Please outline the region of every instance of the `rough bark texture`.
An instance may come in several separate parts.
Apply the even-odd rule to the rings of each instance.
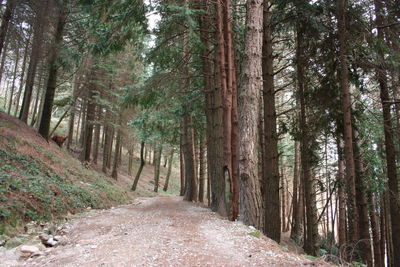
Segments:
[[[192,120],[190,115],[185,115],[182,122],[183,144],[184,163],[185,171],[185,188],[186,188],[184,196],[184,200],[189,201],[197,201],[197,194],[198,194],[195,163],[194,157],[194,140],[192,124]]]
[[[389,94],[387,82],[387,74],[385,68],[385,59],[382,50],[379,50],[380,61],[377,68],[377,75],[380,91],[380,95],[383,113],[384,132],[385,142],[386,170],[388,181],[388,193],[391,223],[391,233],[393,252],[393,266],[400,266],[400,211],[399,188],[396,163],[396,154],[395,150],[391,111]],[[380,26],[384,24],[382,14],[383,14],[382,1],[374,0],[375,5],[376,25]],[[384,43],[384,35],[382,27],[378,27],[378,38]]]
[[[352,219],[349,224],[350,238],[353,244],[356,244],[359,239],[359,234],[358,230],[359,220],[356,205],[355,168],[353,146],[352,124],[351,113],[351,102],[348,77],[348,65],[346,56],[347,50],[347,43],[345,18],[345,13],[346,7],[345,0],[339,0],[338,10],[337,15],[339,32],[338,30],[340,49],[339,53],[340,59],[340,84],[342,92],[342,102],[344,131],[344,135],[346,171],[346,177],[348,188],[348,197],[347,202],[349,215]]]
[[[257,143],[257,129],[259,118],[259,95],[262,89],[262,30],[263,12],[261,0],[247,0],[246,30],[244,59],[242,68],[243,76],[238,95],[239,103],[239,172],[240,194],[240,218],[245,224],[254,226],[259,228],[261,220],[261,209],[262,207],[257,167],[258,160],[256,147]]]
[[[264,234],[279,243],[280,242],[281,228],[281,220],[279,214],[280,209],[279,192],[279,183],[280,179],[279,172],[278,141],[276,126],[275,93],[274,82],[273,59],[270,12],[270,1],[264,1],[263,10],[263,24],[264,28],[263,35],[263,59],[262,63],[263,81],[264,124],[264,145],[265,143],[264,153],[265,159],[263,159],[265,167],[263,174],[264,192],[264,198],[265,203]]]
[[[50,126],[54,99],[56,89],[57,81],[58,67],[57,62],[63,39],[63,34],[67,16],[67,12],[62,2],[59,7],[59,11],[58,18],[54,40],[52,47],[52,53],[49,62],[49,71],[47,85],[46,90],[40,122],[39,127],[39,132],[44,138],[48,139],[49,137]]]

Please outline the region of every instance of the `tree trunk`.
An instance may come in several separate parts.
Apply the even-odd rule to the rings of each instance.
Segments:
[[[308,125],[306,109],[306,100],[305,96],[306,88],[305,80],[306,80],[305,68],[307,61],[305,51],[305,24],[300,18],[299,14],[299,20],[296,25],[297,31],[297,45],[296,49],[297,69],[297,77],[300,106],[300,119],[301,145],[300,149],[303,180],[304,184],[305,212],[306,221],[305,228],[304,248],[306,253],[314,256],[318,255],[319,248],[318,241],[318,228],[315,191],[314,180],[312,176],[311,165],[311,160],[310,158],[313,153],[311,149],[310,138],[311,138]]]
[[[111,176],[116,180],[118,179],[119,158],[120,156],[121,137],[121,117],[120,119],[116,137],[116,141],[114,155],[113,167]]]
[[[18,118],[27,124],[30,107],[34,82],[36,74],[37,67],[40,57],[42,47],[43,43],[44,27],[45,19],[46,16],[44,15],[45,9],[48,5],[48,0],[46,0],[44,4],[43,2],[38,8],[35,20],[33,40],[29,66],[26,80],[23,100],[21,110]]]
[[[370,243],[371,238],[369,231],[369,225],[368,206],[366,192],[366,183],[364,180],[365,175],[363,158],[360,151],[359,139],[357,130],[353,128],[353,140],[356,140],[353,144],[353,149],[355,158],[356,182],[356,204],[359,220],[359,224],[358,226],[360,238],[357,247],[359,247],[361,259],[362,262],[367,264],[367,266],[372,266],[372,253]]]
[[[154,157],[154,192],[158,192],[159,184],[160,173],[161,161],[162,150],[162,146],[161,145],[157,148],[156,149]]]
[[[129,150],[128,151],[129,156],[128,161],[128,175],[130,176],[132,175],[132,171],[134,156],[134,144],[133,142],[130,146]]]
[[[90,160],[92,144],[93,134],[93,128],[94,128],[93,124],[95,117],[96,100],[95,98],[96,92],[95,94],[96,88],[95,81],[96,77],[95,72],[95,68],[93,65],[92,69],[91,74],[89,78],[90,80],[88,85],[89,93],[87,101],[86,117],[85,121],[84,132],[83,149],[81,155],[81,160],[89,162]]]
[[[198,196],[197,188],[197,184],[195,164],[194,157],[194,140],[191,115],[187,114],[183,118],[182,126],[183,148],[184,159],[185,173],[185,186],[186,190],[185,191],[184,200],[189,201],[197,201],[197,194]]]
[[[380,240],[379,227],[379,222],[378,218],[376,214],[377,210],[376,209],[376,204],[373,193],[372,192],[368,192],[368,201],[370,205],[369,209],[369,213],[371,224],[371,228],[373,244],[374,258],[374,266],[379,267],[383,267],[385,266],[383,260],[383,254],[381,250]]]
[[[104,126],[103,130],[105,133],[103,151],[103,158],[102,169],[103,173],[107,173],[108,151],[109,151],[110,141],[110,126],[108,121],[110,118],[110,112],[107,108],[105,113],[104,120]]]
[[[295,157],[294,161],[293,180],[293,191],[292,204],[293,208],[292,219],[292,226],[291,233],[290,237],[298,244],[300,243],[302,232],[302,207],[300,204],[301,200],[300,189],[300,184],[299,178],[300,180],[299,169],[300,158],[299,151],[299,142],[295,141],[294,147],[295,147],[294,155]]]
[[[204,202],[205,184],[205,160],[205,148],[204,139],[202,138],[200,138],[199,157],[199,202]]]
[[[246,30],[244,59],[242,69],[243,74],[241,86],[239,88],[239,167],[240,189],[240,218],[245,224],[254,226],[259,229],[261,221],[261,210],[262,206],[261,199],[257,164],[258,160],[256,147],[257,145],[257,126],[259,119],[259,94],[262,89],[262,30],[263,12],[261,0],[247,0]],[[279,216],[279,207],[278,209],[278,218]]]
[[[97,164],[98,159],[99,145],[100,141],[101,125],[100,120],[101,122],[102,112],[102,107],[99,105],[97,105],[96,107],[97,111],[96,114],[97,119],[95,127],[94,136],[93,155],[93,163],[96,164]]]
[[[57,62],[60,49],[62,44],[63,38],[64,28],[66,21],[67,16],[67,12],[62,3],[58,6],[59,10],[58,18],[54,40],[54,44],[52,46],[52,53],[50,57],[49,64],[49,71],[46,91],[42,113],[38,131],[45,139],[49,138],[51,118],[53,105],[57,82],[58,66]]]
[[[397,173],[396,158],[392,120],[391,109],[389,101],[390,100],[389,95],[387,81],[387,75],[385,67],[385,58],[381,49],[378,51],[380,60],[377,69],[377,78],[379,83],[381,104],[382,103],[385,144],[387,176],[388,180],[388,193],[391,223],[391,232],[393,251],[393,262],[394,266],[400,266],[400,208],[399,189]],[[375,0],[374,2],[375,6],[376,24],[378,31],[378,38],[384,43],[384,34],[382,26],[384,24],[383,15],[383,10],[381,1]]]
[[[144,152],[144,148],[145,144],[142,140],[141,144],[140,153],[140,165],[135,177],[134,182],[131,188],[131,191],[135,191],[137,187],[138,182],[142,171],[145,165]]]
[[[265,146],[264,151],[265,158],[264,162],[265,168],[263,175],[263,180],[265,188],[264,196],[265,216],[264,232],[266,236],[274,240],[279,243],[281,234],[281,220],[279,214],[280,210],[279,189],[279,172],[278,141],[276,126],[275,94],[274,81],[273,58],[270,11],[270,1],[264,1],[263,10],[263,24],[264,28],[263,35],[263,60],[262,64],[263,78],[264,125],[264,142]]]
[[[30,39],[30,35],[29,35],[26,41],[26,45],[24,51],[24,56],[22,66],[22,70],[21,75],[19,81],[19,87],[17,95],[15,108],[14,115],[15,116],[17,116],[19,108],[20,97],[22,93],[24,82],[25,73],[26,67],[27,58],[28,58]]]
[[[166,178],[165,183],[163,188],[163,192],[164,191],[166,192],[168,189],[169,182],[171,174],[173,162],[174,150],[175,149],[171,149],[168,160],[167,159],[168,165],[168,166]]]
[[[14,91],[15,87],[15,83],[17,75],[17,69],[19,61],[19,49],[17,49],[16,54],[16,59],[14,67],[13,76],[13,78],[11,88],[11,92],[10,96],[8,109],[7,113],[10,115],[11,114],[11,110],[13,102]]]
[[[344,164],[343,149],[343,141],[339,135],[337,138],[337,143],[338,165],[338,171],[337,175],[338,185],[339,210],[338,235],[339,247],[340,251],[346,248],[347,243],[346,232],[347,234],[346,219],[346,206],[345,193],[346,183],[344,167],[345,163]]]
[[[15,6],[17,1],[13,0],[8,0],[6,6],[3,16],[0,28],[0,55],[1,55],[6,37],[10,20],[11,20]]]
[[[346,19],[345,15],[346,9],[346,5],[345,0],[339,0],[338,10],[337,15],[339,32],[338,30],[340,49],[339,53],[340,63],[340,78],[341,76],[340,84],[342,92],[342,101],[344,132],[345,153],[346,171],[346,177],[348,188],[348,211],[349,215],[352,219],[349,225],[350,238],[353,244],[356,244],[359,239],[359,228],[358,230],[359,221],[356,204],[355,168],[353,146],[353,144],[351,110],[351,100],[349,88],[348,73],[348,65],[346,56],[348,48],[347,47]]]
[[[184,158],[183,147],[182,134],[181,132],[180,143],[180,179],[180,196],[184,196],[185,192],[185,173]]]

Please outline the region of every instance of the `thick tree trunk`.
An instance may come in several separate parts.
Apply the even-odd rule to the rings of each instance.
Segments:
[[[187,114],[183,116],[182,129],[184,162],[185,172],[185,188],[186,188],[184,196],[184,200],[189,201],[197,201],[198,189],[196,174],[194,155],[194,140],[191,116]]]
[[[142,140],[140,150],[140,165],[135,177],[134,182],[131,188],[131,191],[135,191],[137,187],[138,182],[143,169],[145,165],[144,152],[144,148],[145,144]]]
[[[279,173],[278,140],[276,126],[275,93],[274,82],[273,59],[270,11],[270,1],[264,1],[263,10],[263,24],[264,28],[263,35],[263,59],[262,63],[263,79],[264,126],[264,153],[265,159],[263,159],[265,167],[263,175],[263,181],[265,189],[264,196],[265,206],[264,231],[265,235],[279,243],[281,234],[281,220],[279,214],[280,210],[279,187],[280,178]]]
[[[263,12],[261,0],[247,0],[246,30],[244,59],[242,69],[243,75],[238,97],[239,101],[239,165],[240,199],[240,218],[245,224],[254,226],[259,229],[261,221],[261,211],[262,207],[257,167],[258,160],[257,153],[257,126],[259,119],[259,95],[262,89],[262,30]],[[278,218],[279,216],[279,207],[278,209]]]
[[[356,202],[355,170],[353,146],[352,121],[351,114],[351,100],[349,86],[349,82],[348,65],[346,56],[347,52],[346,22],[346,5],[345,0],[339,0],[337,15],[338,19],[338,24],[339,32],[338,30],[340,49],[339,53],[340,61],[340,78],[341,76],[340,84],[342,92],[342,101],[344,133],[346,172],[346,177],[348,189],[348,196],[347,200],[348,208],[348,214],[352,219],[349,224],[350,238],[353,244],[356,244],[359,239],[359,219],[357,211]]]
[[[133,142],[130,146],[129,150],[128,151],[129,156],[128,161],[128,175],[130,176],[132,175],[132,171],[134,156],[134,144]]]
[[[164,189],[162,190],[166,192],[168,190],[169,182],[172,170],[173,160],[174,153],[174,149],[171,149],[167,162],[168,166],[166,178],[165,183],[163,188]]]
[[[162,147],[161,145],[157,148],[156,149],[154,157],[154,192],[158,192],[160,175],[161,159],[162,151]]]
[[[66,22],[67,12],[62,2],[59,7],[59,11],[58,18],[54,40],[54,44],[52,46],[52,53],[50,57],[49,64],[49,71],[46,91],[42,113],[38,131],[45,139],[49,138],[51,118],[53,105],[57,82],[58,66],[57,62],[59,53],[62,43],[63,39],[64,27]]]
[[[380,95],[383,113],[384,134],[385,140],[385,150],[388,184],[388,193],[391,222],[391,226],[390,224],[393,250],[393,262],[394,266],[400,266],[400,210],[399,187],[399,183],[397,175],[396,156],[394,141],[394,138],[389,94],[387,82],[387,73],[385,67],[385,58],[381,49],[379,52],[380,61],[377,68],[377,75],[380,91]],[[375,6],[376,24],[378,31],[378,38],[384,43],[384,34],[382,26],[384,24],[382,2],[377,0],[374,1]]]

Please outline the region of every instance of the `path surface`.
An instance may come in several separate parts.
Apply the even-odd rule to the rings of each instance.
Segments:
[[[98,212],[94,211],[71,221],[63,226],[65,239],[64,244],[47,250],[45,255],[25,260],[20,260],[17,266],[29,266],[34,267],[41,266],[117,266],[219,266],[324,266],[324,262],[315,262],[298,255],[286,251],[280,246],[265,237],[258,238],[250,235],[254,230],[239,223],[230,222],[221,218],[209,210],[184,201],[177,197],[157,197],[155,198],[140,198],[133,204],[122,206],[114,209]]]

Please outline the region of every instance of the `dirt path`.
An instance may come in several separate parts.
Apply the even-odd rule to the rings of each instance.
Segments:
[[[45,255],[20,261],[17,266],[109,266],[255,266],[324,266],[323,262],[314,262],[303,257],[283,250],[280,246],[263,237],[260,238],[250,235],[254,230],[239,223],[233,223],[220,218],[209,210],[183,201],[177,197],[158,197],[154,198],[141,198],[134,204],[122,206],[114,209],[98,212],[92,212],[80,218],[75,219],[63,226],[65,239],[64,244],[48,250]]]

